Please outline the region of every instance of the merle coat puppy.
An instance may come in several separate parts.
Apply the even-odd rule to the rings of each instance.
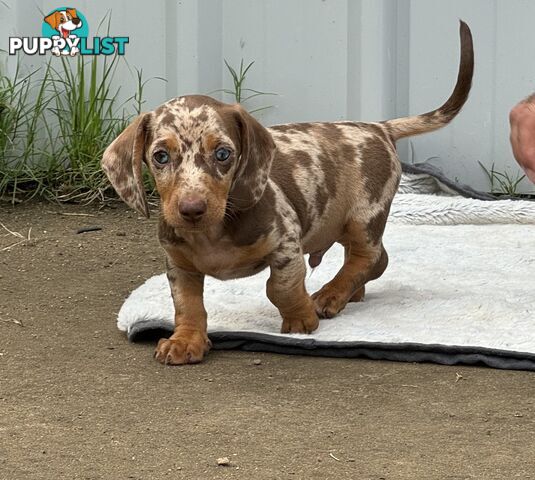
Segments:
[[[392,199],[398,186],[401,170],[395,147],[397,139],[435,130],[448,124],[458,113],[469,95],[473,72],[473,51],[471,34],[467,24],[460,22],[461,56],[457,82],[451,96],[440,108],[424,114],[374,123],[349,122],[288,124],[264,128],[239,105],[228,105],[206,96],[194,95],[175,98],[151,112],[140,115],[105,151],[102,164],[111,182],[123,200],[145,216],[149,214],[142,183],[142,166],[144,162],[154,178],[161,200],[159,237],[167,258],[167,272],[175,308],[175,332],[158,343],[155,356],[161,363],[182,364],[200,362],[210,346],[207,331],[207,314],[203,304],[203,283],[205,275],[223,279],[243,277],[271,268],[266,293],[281,314],[283,333],[311,333],[318,327],[319,318],[335,316],[348,302],[363,300],[366,282],[379,278],[387,267],[388,257],[381,241]],[[345,247],[345,262],[334,278],[311,296],[305,291],[305,253],[313,267],[319,263],[324,253],[336,241]]]

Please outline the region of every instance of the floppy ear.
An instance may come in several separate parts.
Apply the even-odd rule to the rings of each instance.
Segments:
[[[60,12],[56,11],[51,13],[51,14],[44,18],[44,21],[50,25],[54,30],[56,30],[60,22]]]
[[[250,208],[259,201],[266,187],[276,147],[271,135],[268,130],[264,127],[239,105],[234,107],[234,117],[240,141],[240,156],[239,163],[229,195],[231,203],[238,209],[243,210]]]
[[[105,150],[101,164],[104,171],[120,197],[131,207],[148,218],[149,214],[142,177],[142,164],[144,160],[146,139],[148,131],[149,114],[142,114],[137,117]]]
[[[77,13],[76,9],[72,8],[65,10],[70,14],[72,18],[77,18]]]

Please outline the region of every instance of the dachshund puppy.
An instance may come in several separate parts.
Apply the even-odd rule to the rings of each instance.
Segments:
[[[467,99],[473,75],[473,51],[471,33],[467,25],[460,22],[461,57],[457,83],[449,99],[438,109],[424,114],[376,123],[345,122],[288,124],[264,128],[239,105],[228,105],[206,96],[194,95],[173,99],[151,112],[140,115],[105,151],[102,165],[112,184],[126,203],[145,215],[149,214],[142,181],[142,163],[146,164],[155,181],[161,200],[159,239],[166,253],[167,271],[175,309],[175,330],[169,339],[160,339],[155,352],[156,360],[168,364],[199,363],[210,347],[207,331],[207,314],[203,304],[203,285],[205,274],[222,280],[252,275],[269,266],[267,296],[280,312],[283,333],[311,333],[318,327],[319,319],[336,315],[350,302],[363,300],[365,283],[381,276],[387,266],[388,257],[381,241],[392,199],[397,189],[401,171],[395,147],[397,139],[442,128],[455,117]],[[336,276],[311,297],[305,289],[305,254],[310,254],[310,265],[318,265],[325,251],[336,241],[345,247],[345,261]]]

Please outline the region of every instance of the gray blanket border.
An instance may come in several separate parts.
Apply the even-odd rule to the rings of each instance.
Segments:
[[[312,338],[292,338],[254,332],[240,332],[224,331],[208,333],[214,350],[239,350],[251,352],[266,352],[283,354],[317,356],[341,358],[361,358],[405,362],[424,362],[448,365],[477,365],[500,369],[535,371],[535,354],[472,346],[408,343],[387,343],[359,341],[355,342],[328,342],[318,341]],[[165,320],[146,320],[135,324],[127,333],[130,342],[148,341],[169,335],[174,331]]]
[[[415,174],[424,174],[432,176],[441,184],[456,192],[464,197],[487,201],[506,200],[514,200],[535,201],[535,199],[515,197],[504,195],[494,195],[489,193],[478,191],[467,185],[460,182],[454,182],[445,176],[440,169],[429,163],[424,163],[408,164],[402,162],[402,170],[404,173]]]
[[[213,349],[235,349],[249,351],[344,358],[363,358],[377,360],[385,360],[403,362],[428,362],[446,365],[480,365],[502,369],[535,371],[535,354],[517,352],[481,347],[433,344],[403,343],[345,342],[322,342],[311,339],[297,339],[250,332],[213,332],[208,335],[213,343]]]

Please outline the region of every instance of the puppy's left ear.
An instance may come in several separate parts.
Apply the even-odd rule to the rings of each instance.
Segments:
[[[68,9],[67,8],[67,12],[71,15],[72,18],[77,18],[77,13],[76,9],[72,8]]]
[[[149,213],[142,176],[142,165],[144,160],[146,143],[148,134],[150,114],[141,114],[112,142],[104,152],[101,164],[104,171],[115,189],[123,201],[143,215],[148,218]]]
[[[240,156],[239,163],[229,195],[230,203],[239,210],[244,210],[250,208],[259,201],[266,187],[276,147],[272,137],[268,130],[264,127],[238,104],[233,107],[234,118],[240,140]]]
[[[55,31],[59,25],[60,21],[60,16],[61,16],[60,12],[55,11],[51,13],[51,14],[44,18],[44,21],[50,25]]]

